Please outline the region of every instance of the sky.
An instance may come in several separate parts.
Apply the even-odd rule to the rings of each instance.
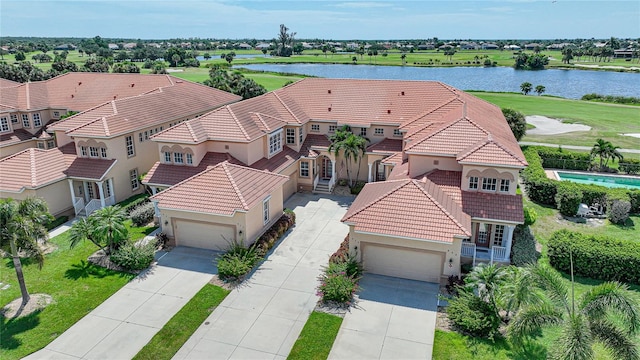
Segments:
[[[207,1],[185,0],[149,0],[105,1],[83,0],[70,1],[0,0],[0,36],[75,37],[94,37],[144,39],[161,39],[178,38],[273,39],[277,34],[281,23],[297,33],[297,39],[367,40],[384,39],[427,39],[435,37],[442,39],[524,39],[623,38],[640,38],[640,0],[606,1],[544,0],[501,0],[450,1],[410,0],[393,1],[379,0],[308,0],[286,1],[256,0],[213,0]]]

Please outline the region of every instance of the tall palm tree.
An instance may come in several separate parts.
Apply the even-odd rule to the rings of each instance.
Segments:
[[[342,152],[347,164],[347,176],[349,180],[350,187],[355,185],[351,175],[350,165],[352,161],[358,164],[356,180],[359,176],[361,162],[362,156],[366,149],[366,145],[369,140],[361,136],[353,134],[348,126],[346,125],[334,133],[330,138],[331,143],[327,151],[334,153],[336,157]]]
[[[21,253],[25,256],[34,259],[41,269],[44,262],[44,255],[38,244],[38,240],[47,240],[48,234],[45,224],[54,218],[49,214],[47,204],[43,199],[37,198],[28,198],[19,202],[12,199],[4,199],[0,200],[0,220],[1,224],[0,233],[0,243],[3,248],[9,247],[22,296],[22,305],[26,304],[30,298],[24,279],[20,258]]]
[[[623,160],[623,155],[618,151],[621,147],[615,146],[610,142],[598,138],[591,151],[591,156],[598,156],[600,161],[599,164],[601,169],[607,166],[609,161],[617,158],[619,161]]]
[[[81,242],[85,240],[89,240],[95,245],[106,253],[105,244],[101,240],[99,236],[95,231],[96,227],[95,221],[95,217],[91,216],[87,218],[81,218],[73,224],[69,232],[70,247],[73,248]]]
[[[508,332],[513,341],[518,341],[548,326],[562,326],[562,332],[555,347],[558,359],[585,360],[594,358],[593,345],[598,342],[605,347],[615,359],[631,360],[640,358],[637,346],[634,341],[634,335],[640,327],[640,315],[637,302],[627,291],[627,286],[616,282],[607,282],[594,287],[583,295],[577,302],[572,290],[571,295],[562,276],[548,265],[537,264],[529,267],[530,284],[542,290],[548,297],[543,303],[525,305],[518,311],[508,327]],[[616,314],[618,321],[613,322],[610,316]]]

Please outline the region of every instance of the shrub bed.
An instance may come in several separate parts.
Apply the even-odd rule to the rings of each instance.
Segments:
[[[272,226],[250,246],[245,246],[241,243],[233,242],[229,250],[217,258],[218,277],[225,281],[239,281],[259,263],[278,240],[289,228],[295,224],[295,213],[291,210],[285,209],[284,213],[276,223]]]
[[[149,202],[145,202],[134,209],[129,214],[131,218],[134,225],[137,226],[142,226],[147,224],[154,219],[155,212],[155,208],[153,203]]]
[[[46,224],[46,228],[49,232],[50,231],[63,224],[69,220],[68,216],[60,216],[51,221]]]
[[[634,174],[639,174],[640,172],[640,160],[638,159],[624,159],[624,161],[619,163],[619,169],[627,174],[633,175]]]
[[[523,151],[529,165],[527,168],[522,171],[522,180],[527,194],[532,201],[542,204],[555,206],[562,211],[563,206],[565,210],[562,214],[569,215],[569,205],[573,205],[574,200],[566,192],[570,186],[573,191],[581,194],[578,204],[584,203],[590,206],[599,204],[609,209],[615,200],[625,200],[630,202],[631,206],[630,213],[640,213],[640,190],[634,190],[622,188],[609,188],[602,186],[590,184],[583,184],[559,181],[548,178],[543,167],[543,161],[539,154],[540,148],[534,147],[527,147]],[[556,196],[558,192],[559,187],[562,187],[562,192],[560,196]],[[577,210],[577,205],[574,211]]]
[[[143,244],[128,243],[122,246],[110,256],[110,260],[114,263],[129,271],[135,271],[145,269],[153,262],[156,248],[156,241],[150,241],[149,243]]]
[[[449,319],[457,329],[467,334],[478,337],[493,339],[499,333],[498,330],[502,320],[497,316],[489,304],[471,293],[466,291],[460,291],[457,295],[448,301],[447,314]]]
[[[542,147],[540,148],[535,148],[542,161],[542,165],[546,168],[555,168],[575,170],[590,170],[592,159],[590,154],[582,152],[566,151],[559,148]]]
[[[320,277],[321,284],[318,288],[318,293],[323,303],[334,302],[350,305],[354,295],[358,288],[358,282],[362,274],[362,266],[356,261],[355,257],[349,256],[345,259],[337,258],[329,263]]]
[[[125,200],[118,204],[122,207],[121,208],[125,210],[125,212],[129,214],[130,212],[139,206],[145,203],[150,202],[149,197],[149,195],[145,193],[146,194],[135,195]]]
[[[574,273],[578,275],[608,281],[619,281],[636,284],[640,284],[640,243],[619,240],[607,237],[602,237],[563,230],[554,233],[548,243],[548,253],[550,264],[557,269],[567,273],[570,273],[570,253],[573,257]]]

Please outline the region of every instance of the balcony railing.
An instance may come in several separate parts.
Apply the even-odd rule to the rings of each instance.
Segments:
[[[467,243],[463,242],[462,245],[462,249],[461,256],[468,257],[475,257],[476,247],[477,246],[473,243]]]
[[[80,197],[81,198],[76,198],[76,200],[74,204],[73,204],[76,217],[85,207],[84,203],[84,199]]]
[[[491,249],[491,263],[493,263],[493,261],[499,261],[503,262],[509,260],[507,253],[507,248],[505,247],[497,246],[493,246]]]
[[[477,260],[483,261],[487,261],[492,265],[494,261],[503,262],[509,262],[509,254],[506,247],[494,246],[490,248],[477,248],[476,244],[472,243],[462,242],[461,257],[472,258],[472,265],[475,267]]]
[[[85,209],[85,213],[87,217],[88,216],[93,212],[101,208],[101,201],[98,199],[93,199],[86,205]]]

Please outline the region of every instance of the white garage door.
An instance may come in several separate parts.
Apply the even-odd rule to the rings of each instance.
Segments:
[[[235,227],[223,225],[189,221],[185,220],[177,220],[174,224],[174,232],[177,246],[186,246],[214,250],[225,250],[229,247],[229,243],[234,240]]]
[[[414,249],[395,247],[380,246],[372,244],[362,244],[363,264],[365,271],[371,273],[402,278],[439,283],[442,270],[444,254],[423,251]]]

